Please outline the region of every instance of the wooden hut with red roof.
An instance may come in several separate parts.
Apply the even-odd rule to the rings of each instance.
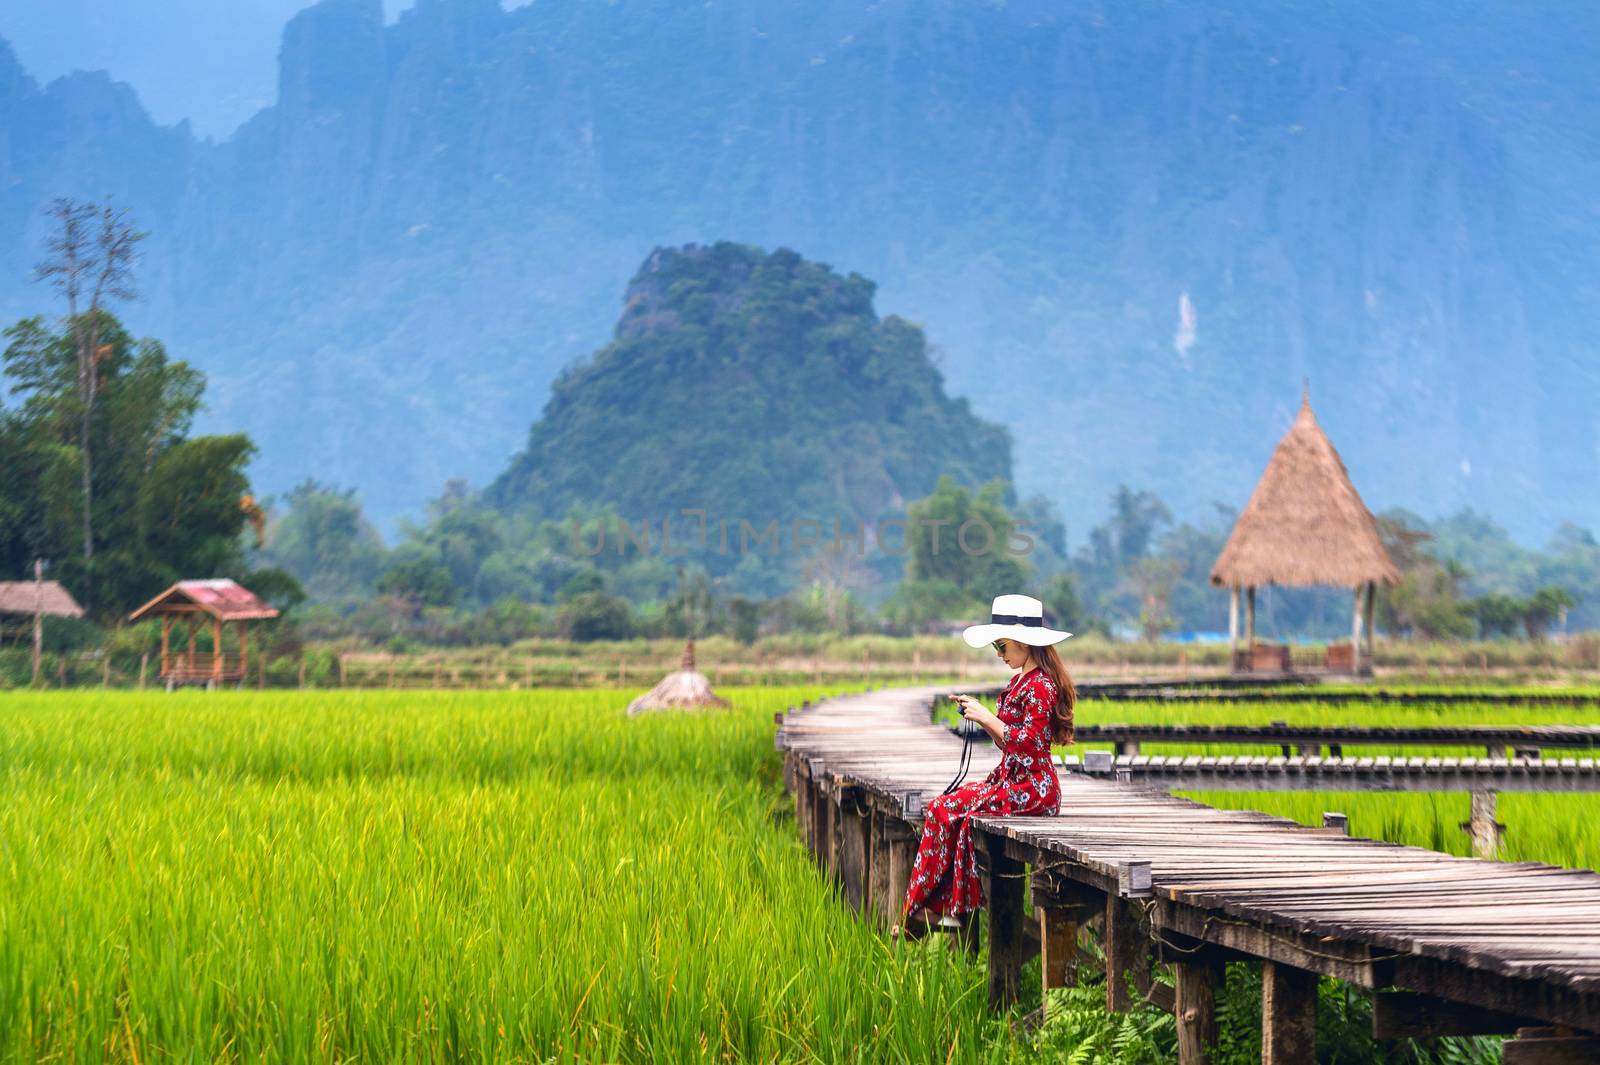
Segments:
[[[229,681],[243,681],[249,664],[248,621],[276,618],[280,612],[231,579],[180,580],[128,616],[131,622],[159,616],[162,621],[160,677],[170,688],[178,684],[201,683],[213,688]],[[171,638],[173,626],[181,621],[187,629],[187,649],[174,652]],[[211,651],[196,652],[196,633],[208,624],[211,630]],[[236,626],[236,651],[230,654],[225,651],[225,633],[229,626]]]
[[[1255,590],[1262,585],[1329,585],[1353,588],[1351,644],[1330,646],[1324,668],[1331,672],[1370,673],[1375,586],[1398,584],[1401,575],[1384,546],[1375,521],[1351,482],[1343,461],[1315,419],[1306,391],[1296,419],[1277,446],[1260,481],[1238,519],[1211,572],[1210,583],[1230,589],[1230,637],[1234,672],[1293,672],[1287,646],[1258,645],[1255,640]],[[1245,597],[1244,649],[1239,648],[1240,595]]]

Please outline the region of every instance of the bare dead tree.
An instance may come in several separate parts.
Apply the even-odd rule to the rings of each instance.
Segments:
[[[110,353],[102,344],[103,310],[109,301],[138,299],[132,280],[138,244],[146,235],[130,223],[127,210],[114,207],[110,200],[98,204],[57,197],[46,211],[58,226],[46,244],[49,256],[35,268],[38,279],[50,282],[67,300],[68,330],[75,351],[79,405],[79,442],[81,457],[82,533],[84,568],[83,594],[85,607],[92,604],[93,517],[93,469],[91,449],[91,426],[99,388],[99,365]]]

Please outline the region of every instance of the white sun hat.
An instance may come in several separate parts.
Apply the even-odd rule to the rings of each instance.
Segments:
[[[1043,606],[1040,600],[1029,596],[1017,594],[1006,594],[993,597],[990,623],[969,626],[962,633],[964,639],[972,647],[981,647],[1001,638],[1013,639],[1031,646],[1052,645],[1070,637],[1072,633],[1044,627]]]

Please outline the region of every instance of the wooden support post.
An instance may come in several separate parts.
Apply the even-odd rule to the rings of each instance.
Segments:
[[[795,804],[795,818],[801,841],[809,848],[814,849],[812,821],[812,812],[814,804],[811,794],[810,773],[803,759],[795,757],[792,771],[793,793]]]
[[[1237,658],[1239,630],[1239,604],[1240,588],[1235,585],[1229,588],[1229,635],[1230,657],[1230,673],[1234,669]]]
[[[1459,826],[1470,833],[1473,856],[1479,858],[1494,859],[1498,854],[1505,825],[1496,820],[1496,792],[1492,790],[1471,792],[1470,819]]]
[[[864,913],[867,906],[867,880],[870,858],[870,811],[859,809],[859,797],[856,788],[837,788],[840,832],[839,859],[839,876],[843,886],[845,899],[857,913]]]
[[[867,910],[877,926],[885,931],[895,921],[898,910],[898,900],[892,897],[890,869],[890,846],[885,822],[886,816],[878,809],[872,809],[869,814],[867,897]]]
[[[1038,907],[1036,911],[1039,926],[1041,965],[1041,984],[1043,990],[1076,986],[1076,960],[1079,926],[1075,911],[1065,911],[1052,907]]]
[[[164,615],[161,619],[160,675],[167,675],[170,670],[170,635],[173,618],[169,615]]]
[[[1120,757],[1125,756],[1129,757],[1136,756],[1140,753],[1140,744],[1138,740],[1118,740],[1116,743],[1116,755]]]
[[[997,844],[989,847],[988,908],[988,990],[990,1007],[1000,1010],[1016,1001],[1019,992],[1023,950],[1023,907],[1025,870],[1022,862],[1006,854],[1003,847]]]
[[[222,634],[222,624],[220,620],[214,618],[212,622],[213,648],[212,670],[211,668],[213,686],[220,685],[223,671]]]
[[[920,839],[908,833],[905,838],[893,838],[899,836],[892,823],[886,826],[886,833],[891,836],[888,855],[889,863],[889,895],[892,901],[889,911],[892,921],[898,921],[909,889],[911,876]]]
[[[139,690],[143,690],[146,685],[146,679],[149,657],[148,651],[141,654],[140,666],[137,685]]]
[[[34,568],[34,607],[32,627],[32,658],[31,685],[36,688],[39,684],[42,667],[42,628],[43,604],[42,560],[35,559]]]
[[[1298,1065],[1315,1062],[1317,987],[1317,975],[1313,972],[1267,960],[1262,962],[1262,1065]]]
[[[1189,958],[1174,963],[1175,977],[1175,1017],[1178,1039],[1179,1065],[1210,1065],[1217,1036],[1217,1024],[1215,1004],[1216,993],[1222,988],[1225,970],[1221,956],[1211,951],[1202,950]]]
[[[831,833],[831,804],[823,789],[823,775],[825,771],[821,766],[813,766],[811,784],[812,812],[812,848],[819,866],[825,872],[829,871],[829,858],[832,848],[830,837]]]
[[[1135,991],[1141,994],[1147,993],[1151,981],[1149,940],[1140,932],[1137,921],[1136,903],[1116,895],[1107,895],[1105,903],[1103,942],[1106,965],[1107,1012],[1128,1013],[1132,1005],[1132,996],[1128,987],[1128,974],[1132,974]]]
[[[248,651],[249,644],[248,633],[248,622],[241,620],[239,631],[240,655],[240,671],[241,687],[247,681],[249,656]]]
[[[1352,616],[1351,643],[1351,652],[1352,672],[1360,675],[1362,662],[1361,647],[1362,643],[1363,603],[1364,584],[1357,584],[1354,590]]]
[[[1374,666],[1375,644],[1375,603],[1376,581],[1368,581],[1365,608],[1365,628],[1367,645],[1365,661],[1367,672],[1371,672]]]
[[[1253,672],[1254,647],[1256,632],[1256,589],[1253,585],[1246,588],[1246,601],[1247,605],[1246,618],[1245,643],[1246,658]]]
[[[825,853],[825,864],[830,877],[836,884],[842,880],[842,832],[840,796],[840,788],[831,782],[824,800],[824,810],[827,821],[827,849]]]

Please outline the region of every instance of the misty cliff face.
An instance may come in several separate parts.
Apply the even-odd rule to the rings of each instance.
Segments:
[[[1019,491],[1051,495],[1081,531],[1119,481],[1156,489],[1184,514],[1217,499],[1240,505],[1298,404],[1302,376],[1367,502],[1431,512],[1471,502],[1530,535],[1565,517],[1600,526],[1600,457],[1600,391],[1586,325],[1600,302],[1573,242],[1595,243],[1595,209],[1493,111],[1494,90],[1443,64],[1401,24],[1324,27],[1310,4],[1206,16],[1142,4],[1064,14],[1052,3],[719,4],[553,0],[502,13],[492,0],[426,0],[386,28],[378,0],[327,0],[293,19],[283,35],[279,99],[222,145],[197,145],[183,128],[156,128],[109,81],[38,88],[0,54],[0,253],[0,310],[12,318],[47,301],[22,282],[39,249],[38,206],[52,194],[115,192],[153,232],[135,329],[161,335],[211,375],[212,422],[248,429],[262,446],[261,486],[278,490],[307,474],[359,486],[380,516],[413,506],[454,474],[485,482],[504,467],[564,363],[604,343],[619,286],[652,247],[726,239],[794,250],[878,281],[877,307],[925,326],[950,388],[1014,434]]]

